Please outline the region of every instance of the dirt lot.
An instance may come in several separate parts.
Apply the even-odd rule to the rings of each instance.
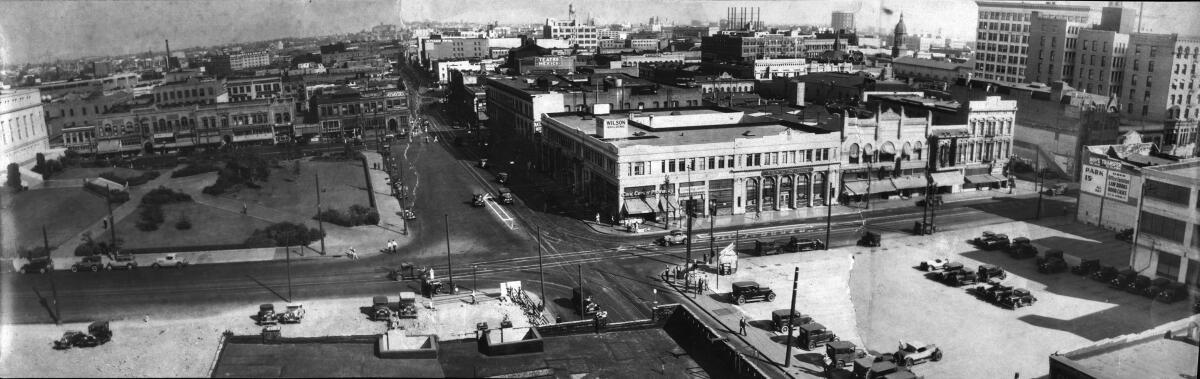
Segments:
[[[1067,273],[1041,274],[1036,272],[1033,259],[1015,260],[1000,252],[981,252],[966,242],[986,228],[970,229],[941,233],[932,237],[902,237],[885,240],[883,248],[852,248],[857,254],[850,280],[851,293],[858,319],[859,333],[869,350],[887,352],[895,351],[898,340],[917,340],[938,345],[946,352],[941,362],[918,365],[914,372],[929,377],[1007,377],[1012,373],[1020,373],[1022,377],[1036,377],[1048,373],[1048,356],[1056,351],[1065,351],[1097,340],[1145,330],[1189,315],[1185,302],[1168,305],[1139,296],[1108,289],[1105,285]],[[913,268],[922,260],[946,256],[973,269],[982,263],[995,264],[1010,272],[1005,284],[1030,289],[1039,301],[1031,307],[1011,310],[982,301],[965,291],[974,285],[955,288],[925,278],[923,272]],[[1111,245],[1112,241],[1101,241],[1056,229],[1017,222],[989,226],[985,229],[1013,237],[1026,236],[1036,241],[1051,241],[1056,244]]]
[[[59,351],[53,350],[53,341],[69,330],[86,330],[87,324],[0,325],[0,377],[198,377],[207,376],[217,354],[220,335],[225,329],[239,335],[260,333],[252,318],[259,304],[245,304],[234,311],[222,309],[209,317],[166,319],[166,315],[150,314],[148,322],[141,319],[113,320],[114,339],[100,347]],[[476,322],[484,321],[497,326],[507,313],[516,327],[529,326],[517,306],[482,297],[478,304],[472,305],[460,300],[450,299],[444,305],[439,301],[436,312],[421,307],[418,319],[405,321],[414,334],[435,333],[442,339],[453,339],[472,334]],[[357,299],[328,299],[303,302],[308,314],[302,323],[282,326],[283,337],[313,337],[317,336],[379,334],[386,330],[386,323],[370,321],[359,309],[370,305],[370,298]],[[275,302],[276,310],[284,308],[285,302]]]

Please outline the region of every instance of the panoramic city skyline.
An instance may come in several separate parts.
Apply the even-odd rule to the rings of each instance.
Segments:
[[[295,37],[307,37],[359,31],[373,25],[430,20],[457,22],[543,23],[546,18],[566,18],[568,3],[546,0],[528,0],[506,3],[503,9],[497,9],[495,2],[482,0],[430,1],[375,0],[319,1],[267,0],[248,2],[216,1],[187,2],[97,1],[8,2],[5,14],[0,15],[0,63],[34,63],[99,55],[120,55],[162,50],[164,38],[179,49]],[[916,2],[880,1],[769,1],[736,3],[719,1],[647,1],[606,0],[575,3],[577,18],[593,16],[603,23],[641,23],[656,15],[683,25],[693,20],[714,22],[724,17],[727,7],[762,7],[762,20],[768,24],[800,24],[825,25],[829,23],[829,13],[835,10],[856,11],[858,23],[863,28],[894,25],[902,12],[911,33],[936,33],[940,30],[944,36],[969,40],[974,38],[976,8],[975,2],[956,0],[933,0]],[[1200,36],[1200,25],[1183,21],[1191,15],[1200,14],[1200,3],[1146,3],[1143,22],[1146,30]],[[167,15],[142,22],[125,22],[146,14]],[[949,23],[945,20],[961,19],[965,14],[972,21]],[[214,23],[231,21],[228,27],[210,28]],[[1080,5],[1104,6],[1106,2],[1092,1]],[[893,14],[880,16],[880,8],[892,9]],[[637,12],[628,12],[634,6],[639,7]],[[1125,5],[1136,9],[1137,3]]]

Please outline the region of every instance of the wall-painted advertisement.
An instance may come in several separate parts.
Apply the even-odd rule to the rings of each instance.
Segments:
[[[1131,181],[1131,177],[1129,174],[1114,170],[1109,170],[1107,174],[1108,179],[1107,180],[1108,184],[1105,192],[1105,196],[1111,199],[1123,202],[1127,202],[1129,199],[1129,190]]]
[[[1105,182],[1107,170],[1087,165],[1083,165],[1083,175],[1080,190],[1098,196],[1103,196],[1105,189]]]

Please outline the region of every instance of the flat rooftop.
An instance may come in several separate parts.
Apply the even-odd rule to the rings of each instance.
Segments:
[[[1075,362],[1107,377],[1116,378],[1181,378],[1196,374],[1197,361],[1196,346],[1183,341],[1158,337],[1146,342],[1100,352],[1075,359]],[[1149,357],[1172,357],[1175,359],[1146,359]]]
[[[1180,163],[1146,167],[1145,170],[1159,172],[1172,177],[1178,181],[1193,183],[1200,181],[1200,160]]]
[[[222,351],[211,377],[348,377],[447,377],[437,359],[382,359],[375,356],[375,342],[358,343],[292,343],[272,344],[250,343],[227,343]]]
[[[667,146],[729,142],[739,138],[751,138],[785,133],[790,130],[794,132],[814,134],[824,134],[830,131],[813,126],[763,116],[759,117],[749,115],[742,111],[726,108],[712,107],[636,111],[632,110],[616,111],[607,115],[598,115],[602,118],[625,118],[634,113],[633,119],[629,123],[629,138],[606,138],[601,140],[620,148],[640,145]],[[596,132],[597,116],[576,112],[563,112],[546,115],[568,127],[600,139]],[[650,121],[652,116],[656,120]]]

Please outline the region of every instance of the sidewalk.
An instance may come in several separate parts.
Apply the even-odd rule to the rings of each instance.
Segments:
[[[694,229],[707,229],[711,223],[714,228],[746,228],[786,223],[792,223],[816,219],[823,220],[829,211],[824,205],[805,208],[779,211],[733,215],[698,217],[693,225]],[[1005,197],[1022,198],[1037,195],[1035,183],[1019,180],[1011,195],[1007,189],[998,189],[942,194],[944,202],[948,203]],[[648,222],[643,225],[650,227],[648,231],[637,233],[628,232],[624,226],[598,222],[589,219],[581,221],[598,233],[611,235],[628,236],[663,235],[674,229],[686,229],[686,223],[681,220],[672,220],[668,226],[658,222]],[[916,201],[923,197],[913,197],[909,199],[877,200],[873,199],[870,204],[871,211],[915,207]],[[832,216],[859,214],[865,211],[865,203],[860,202],[847,205],[836,204],[832,206]]]
[[[410,231],[407,227],[407,221],[401,216],[403,209],[400,198],[393,196],[389,182],[387,167],[380,153],[369,151],[363,151],[362,153],[366,159],[369,168],[378,164],[381,169],[370,168],[370,179],[376,202],[376,206],[380,216],[379,227],[397,232],[401,234],[397,240],[402,247],[414,239]]]
[[[51,254],[56,269],[65,269],[78,260],[74,255],[75,250],[82,242],[82,237],[84,233],[90,232],[95,239],[104,236],[107,231],[103,226],[105,218],[102,217],[90,226],[53,248]],[[130,187],[128,191],[130,196],[129,200],[112,209],[114,224],[135,212],[140,204],[142,199],[148,192],[161,186],[171,179],[170,173],[179,167],[166,170],[159,170],[164,174],[146,183],[136,187]]]

